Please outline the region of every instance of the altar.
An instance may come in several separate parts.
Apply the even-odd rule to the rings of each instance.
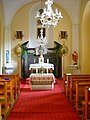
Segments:
[[[47,73],[50,72],[51,74],[54,69],[54,65],[50,63],[38,63],[34,64],[30,64],[29,67],[29,71],[30,69],[32,74],[34,69],[37,74],[39,71],[40,69],[42,74],[44,71],[45,69]]]
[[[34,74],[36,73],[32,73],[30,76],[30,82],[29,80],[31,90],[50,90],[54,88],[55,77],[54,77],[53,73],[45,74],[47,73],[40,74],[38,73]]]

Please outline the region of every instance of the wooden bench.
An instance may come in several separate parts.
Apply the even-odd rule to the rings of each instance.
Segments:
[[[88,86],[90,87],[90,80],[86,81],[77,81],[76,84],[76,88],[75,101],[75,105],[77,112],[81,111],[82,106],[81,108],[80,105],[81,107],[81,101],[85,100],[85,87]]]
[[[1,109],[1,102],[0,105],[0,120],[2,120]]]
[[[90,74],[77,74],[73,75],[69,74],[64,74],[63,81],[64,87],[64,91],[66,95],[67,98],[71,97],[68,95],[70,95],[69,91],[70,93],[70,87],[71,83],[69,82],[73,79],[77,79],[90,78]],[[71,86],[71,87],[72,87],[73,86]]]
[[[90,112],[90,86],[86,86],[85,89],[85,100],[81,102],[82,104],[82,109],[83,117],[81,117],[85,120],[87,120],[89,115],[90,115],[89,110]],[[90,118],[89,117],[89,119],[90,119]]]
[[[0,81],[0,96],[1,110],[1,115],[3,115],[5,117],[9,109],[9,103],[7,93],[7,82]]]
[[[69,78],[67,77],[71,76],[71,73],[66,73],[68,74],[64,74],[63,79],[64,91],[67,97],[67,92],[66,94],[67,89],[66,91],[67,87],[68,83],[67,83]]]
[[[21,83],[19,74],[17,74],[16,76],[15,74],[16,82],[16,91],[18,97],[20,93],[20,85]]]
[[[79,82],[89,82],[90,80],[90,78],[84,77],[86,78],[82,78],[70,79],[69,94],[69,99],[73,104],[73,97],[75,96],[76,90],[76,83]]]
[[[6,81],[9,81],[8,84],[9,84],[9,86],[11,86],[11,90],[13,95],[14,94],[14,96],[12,96],[13,98],[11,98],[13,100],[13,99],[16,100],[19,94],[20,94],[20,78],[18,74],[17,75],[6,75],[6,74],[5,75],[0,75],[0,78],[5,79]],[[10,82],[10,84],[9,83]],[[10,80],[10,81],[9,80]]]
[[[14,100],[14,92],[13,88],[12,79],[8,80],[6,80],[2,78],[1,79],[0,81],[3,82],[7,82],[7,93],[9,101],[9,104],[11,108],[12,106],[13,105],[15,101]]]

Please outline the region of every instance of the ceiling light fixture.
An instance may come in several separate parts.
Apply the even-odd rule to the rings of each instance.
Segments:
[[[46,26],[50,27],[51,26],[55,26],[53,27],[57,26],[58,23],[61,18],[63,18],[62,13],[61,15],[61,11],[60,13],[56,7],[55,14],[52,9],[53,1],[54,0],[46,0],[45,4],[46,6],[47,7],[42,10],[43,9],[39,9],[43,11],[38,11],[36,17],[34,17],[38,19],[36,20],[40,20],[43,27]]]

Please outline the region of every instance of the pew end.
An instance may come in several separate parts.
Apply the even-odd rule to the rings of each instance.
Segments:
[[[2,120],[1,108],[1,102],[0,105],[0,120]]]
[[[90,119],[90,86],[86,86],[85,89],[85,99],[86,100],[82,101],[82,118],[85,120],[86,120]]]
[[[10,107],[9,108],[9,103],[7,93],[7,82],[0,81],[0,96],[1,110],[1,114],[3,118],[6,118],[8,112]]]

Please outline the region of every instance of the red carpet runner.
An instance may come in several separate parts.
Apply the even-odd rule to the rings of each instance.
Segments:
[[[17,101],[9,115],[7,119],[8,120],[80,120],[80,119],[75,110],[71,105],[64,95],[60,86],[59,82],[54,84],[56,85],[55,86],[53,90],[43,91],[32,91],[30,90],[30,86],[27,82],[27,84],[22,84],[21,87],[21,93]]]

